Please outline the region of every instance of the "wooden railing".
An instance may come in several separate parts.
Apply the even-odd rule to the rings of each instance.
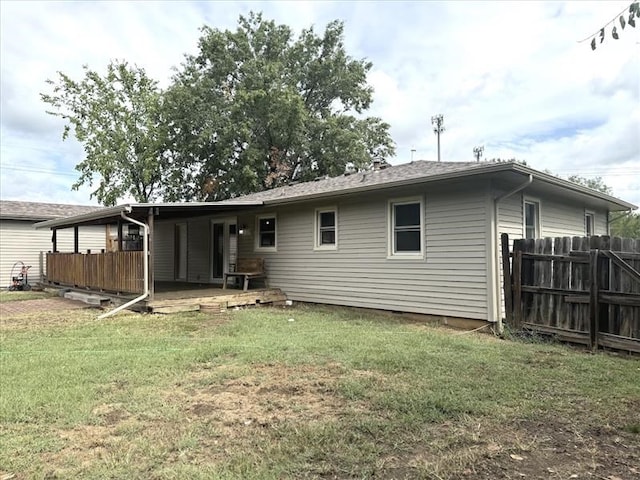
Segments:
[[[67,253],[47,253],[46,258],[46,280],[51,283],[95,290],[102,290],[110,292],[135,293],[142,293],[144,288],[144,280],[143,251],[124,251],[93,254]]]

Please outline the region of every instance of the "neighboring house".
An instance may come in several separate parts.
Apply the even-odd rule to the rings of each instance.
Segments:
[[[124,215],[150,227],[149,295],[153,296],[154,282],[220,283],[224,272],[233,268],[234,257],[264,257],[270,286],[280,288],[293,300],[371,308],[495,322],[502,316],[500,302],[500,277],[499,234],[506,231],[511,237],[576,236],[608,233],[608,213],[636,208],[627,202],[515,163],[463,163],[416,161],[415,162],[282,187],[221,202],[146,205],[134,204],[110,208],[82,216],[45,222],[37,227],[58,229],[90,224],[113,224]]]
[[[99,209],[99,207],[0,200],[0,288],[7,288],[11,282],[11,270],[16,262],[21,261],[27,265],[31,265],[29,272],[29,282],[34,283],[39,281],[41,272],[40,267],[40,251],[51,251],[52,245],[51,232],[34,229],[34,223],[42,221],[85,213]],[[105,227],[90,227],[82,229],[79,236],[81,250],[91,249],[99,251],[105,247]],[[58,238],[59,249],[73,250],[73,231],[63,231]],[[14,274],[20,273],[16,270]]]

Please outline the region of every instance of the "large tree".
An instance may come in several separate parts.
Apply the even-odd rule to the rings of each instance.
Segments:
[[[262,14],[251,13],[247,18],[241,17],[236,31],[203,27],[197,55],[187,56],[166,96],[170,135],[169,149],[173,166],[168,197],[173,200],[191,199],[218,200],[283,185],[295,180],[305,180],[324,175],[334,176],[343,173],[347,167],[366,169],[374,158],[392,155],[395,148],[388,132],[389,126],[377,117],[364,117],[363,112],[371,105],[373,90],[367,83],[367,74],[373,65],[367,61],[354,59],[347,55],[343,42],[343,23],[336,21],[330,23],[322,35],[317,35],[311,27],[295,37],[290,27],[262,19]]]
[[[64,140],[72,133],[84,147],[85,157],[76,167],[81,175],[72,188],[76,189],[85,184],[98,186],[92,193],[102,205],[113,205],[121,198],[132,197],[139,202],[149,202],[162,196],[163,179],[162,172],[168,161],[164,153],[166,146],[166,131],[162,117],[162,93],[154,80],[150,79],[142,68],[130,66],[125,61],[114,61],[108,65],[106,74],[102,75],[84,66],[84,78],[78,81],[59,71],[57,81],[47,80],[52,87],[52,92],[41,94],[41,99],[53,108],[48,113],[66,120],[63,135]]]

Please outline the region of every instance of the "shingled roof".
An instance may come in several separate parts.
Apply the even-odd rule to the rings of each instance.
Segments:
[[[231,202],[261,202],[266,205],[301,201],[326,197],[402,186],[486,174],[495,174],[501,172],[512,172],[522,177],[529,176],[544,184],[551,185],[608,202],[610,208],[617,210],[636,209],[636,206],[612,196],[531,168],[516,162],[499,162],[495,161],[475,162],[441,162],[420,160],[404,164],[389,166],[375,170],[342,175],[337,177],[324,177],[311,181],[289,185],[242,196],[226,201],[216,202],[219,206]]]
[[[300,183],[295,183],[290,185],[243,196],[238,198],[244,201],[262,201],[266,202],[278,200],[293,200],[300,197],[320,196],[324,194],[339,194],[351,191],[409,182],[413,180],[418,181],[422,179],[461,172],[469,172],[473,170],[481,170],[487,167],[491,163],[461,162],[412,161],[414,162],[399,165],[391,166],[377,170],[347,174],[336,177],[322,177],[316,180]]]
[[[94,211],[98,210],[102,207],[96,206],[88,206],[32,202],[16,201],[0,200],[0,219],[39,221],[72,216],[88,213]]]

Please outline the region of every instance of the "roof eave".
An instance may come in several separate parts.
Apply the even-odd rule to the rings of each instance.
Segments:
[[[82,224],[86,224],[112,217],[117,217],[123,213],[132,213],[134,209],[165,208],[183,208],[187,210],[205,206],[210,207],[221,207],[220,210],[223,211],[233,207],[243,207],[241,208],[260,206],[264,205],[262,201],[247,201],[239,200],[237,201],[214,202],[152,203],[147,203],[127,204],[110,207],[106,207],[89,213],[39,222],[34,225],[35,229],[56,228],[66,228]]]
[[[527,175],[532,174],[535,179],[566,188],[573,191],[593,197],[597,198],[606,202],[620,206],[620,210],[634,210],[638,208],[638,206],[607,194],[561,178],[542,172],[537,171],[523,165],[517,164],[512,164],[514,171]]]
[[[58,218],[37,223],[33,227],[37,229],[54,228],[61,228],[89,222],[113,216],[119,215],[123,212],[131,212],[131,205],[127,204],[112,207],[108,207],[84,214],[68,217]]]

